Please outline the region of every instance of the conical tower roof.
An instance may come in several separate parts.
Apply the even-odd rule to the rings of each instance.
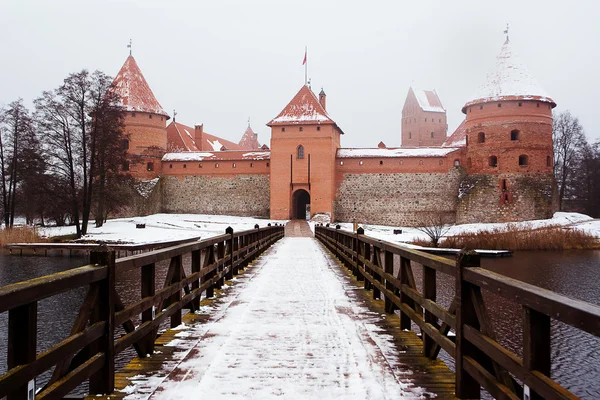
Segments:
[[[320,103],[317,97],[307,85],[303,85],[299,91],[284,109],[272,120],[267,124],[268,126],[277,125],[302,124],[336,124],[328,115],[326,111]]]
[[[170,118],[155,97],[144,77],[134,58],[130,55],[126,60],[113,82],[116,93],[121,97],[121,105],[128,111],[134,111],[152,113],[165,116],[168,120]]]
[[[253,150],[259,149],[260,145],[258,141],[258,134],[254,132],[249,124],[241,139],[238,144],[244,149]]]
[[[484,102],[508,100],[535,100],[550,103],[553,107],[557,105],[533,76],[529,72],[522,63],[518,55],[512,48],[511,42],[507,39],[501,49],[496,60],[496,67],[492,72],[488,74],[486,82],[481,86],[469,102],[463,107],[462,111],[466,113],[466,108],[471,105]]]

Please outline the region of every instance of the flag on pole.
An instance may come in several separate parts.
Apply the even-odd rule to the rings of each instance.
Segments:
[[[305,65],[307,61],[307,51],[305,48],[305,53],[304,58],[302,64],[303,65]]]

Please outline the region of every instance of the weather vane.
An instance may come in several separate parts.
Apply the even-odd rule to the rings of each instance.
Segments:
[[[130,57],[132,54],[132,39],[130,39],[129,44],[128,43],[127,48],[129,48],[130,52]]]
[[[506,27],[505,31],[504,29],[504,34],[506,34],[506,40],[508,43],[509,39],[509,35],[508,37],[509,29],[509,25],[507,22]]]
[[[177,114],[176,110],[174,108],[173,113],[173,122],[175,122],[175,118]]]

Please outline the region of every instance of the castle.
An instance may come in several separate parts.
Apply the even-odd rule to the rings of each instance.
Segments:
[[[318,96],[305,84],[280,113],[267,124],[271,130],[270,146],[261,146],[249,125],[238,144],[207,133],[203,125],[187,126],[173,120],[167,125],[169,117],[154,96],[134,58],[130,55],[113,82],[126,112],[124,147],[128,149],[129,161],[124,168],[146,185],[146,212],[198,213],[263,216],[275,219],[309,218],[317,214],[327,214],[334,220],[410,226],[422,224],[426,216],[437,215],[455,223],[518,221],[550,217],[556,208],[556,189],[553,174],[552,110],[556,105],[520,62],[507,38],[497,58],[497,65],[477,94],[461,108],[466,118],[451,135],[447,136],[446,112],[436,92],[410,88],[402,111],[401,148],[388,148],[381,142],[377,148],[342,148],[341,141],[343,131],[327,112],[326,94],[322,89]]]

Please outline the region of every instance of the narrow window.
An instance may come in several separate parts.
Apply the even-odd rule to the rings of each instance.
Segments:
[[[299,131],[303,132],[301,131],[303,131],[303,127],[301,125],[299,128]]]
[[[427,118],[425,118],[425,122],[427,122]]]
[[[503,192],[507,191],[507,184],[506,179],[502,179],[501,182],[501,188]]]
[[[304,147],[301,145],[300,144],[297,148],[297,158],[299,159],[303,159],[304,157]]]
[[[161,115],[161,121],[163,121],[163,117]]]
[[[409,139],[413,138],[412,137],[412,133],[410,131],[409,133]]]
[[[251,162],[250,165],[251,169],[254,165],[253,162]]]
[[[340,165],[343,166],[344,165],[344,161],[340,161]]]
[[[174,166],[171,164],[169,164],[169,168],[172,168]]]
[[[198,166],[200,168],[202,168],[202,163],[199,163]]]
[[[508,203],[509,201],[509,195],[508,193],[504,193],[503,196],[504,203]]]
[[[469,138],[467,134],[465,137],[465,143],[468,147],[468,145],[469,139],[468,141]]]
[[[183,168],[187,168],[187,165],[185,164],[183,164]]]
[[[528,166],[528,156],[526,155],[520,155],[519,158],[519,166]]]
[[[283,132],[285,132],[285,127],[282,127],[281,130]]]
[[[270,163],[268,162],[267,161],[266,166],[269,167]]]
[[[431,132],[431,138],[434,138],[434,132]]]
[[[522,107],[522,102],[518,102],[518,107]]]
[[[152,119],[152,114],[149,114],[149,119]]]
[[[129,149],[129,140],[125,139],[123,139],[122,142],[122,149],[126,150]]]
[[[132,117],[135,117],[136,115],[135,111],[134,113],[133,111],[131,114]]]
[[[454,166],[456,167],[460,166],[460,161],[457,159],[455,159],[454,162]]]
[[[232,167],[233,165],[233,168],[236,168],[236,163],[233,163]]]
[[[547,167],[551,167],[552,165],[552,160],[550,156],[547,156],[546,159],[546,163]]]
[[[490,156],[488,160],[488,163],[489,167],[497,167],[497,157],[495,156]]]
[[[217,163],[215,163],[215,168],[218,168],[219,166],[219,164]]]
[[[124,161],[122,165],[122,170],[125,171],[129,171],[129,163],[128,161]]]
[[[154,164],[152,162],[148,162],[147,165],[147,170],[149,171],[153,171],[154,169]]]
[[[540,106],[540,104],[539,103],[536,104],[537,106],[538,109]]]
[[[502,104],[500,103],[498,103],[498,108],[501,108]]]
[[[485,141],[485,133],[483,132],[479,132],[478,135],[478,142],[480,143],[484,143]]]
[[[469,108],[469,113],[473,112],[472,111],[472,107]]]
[[[321,129],[321,127],[319,126],[317,126],[317,131],[320,131]]]
[[[379,162],[379,165],[383,165],[383,161],[381,159]]]
[[[363,165],[363,161],[361,159],[359,162],[359,165]]]
[[[519,139],[519,130],[512,130],[511,133],[511,141],[518,141]]]

